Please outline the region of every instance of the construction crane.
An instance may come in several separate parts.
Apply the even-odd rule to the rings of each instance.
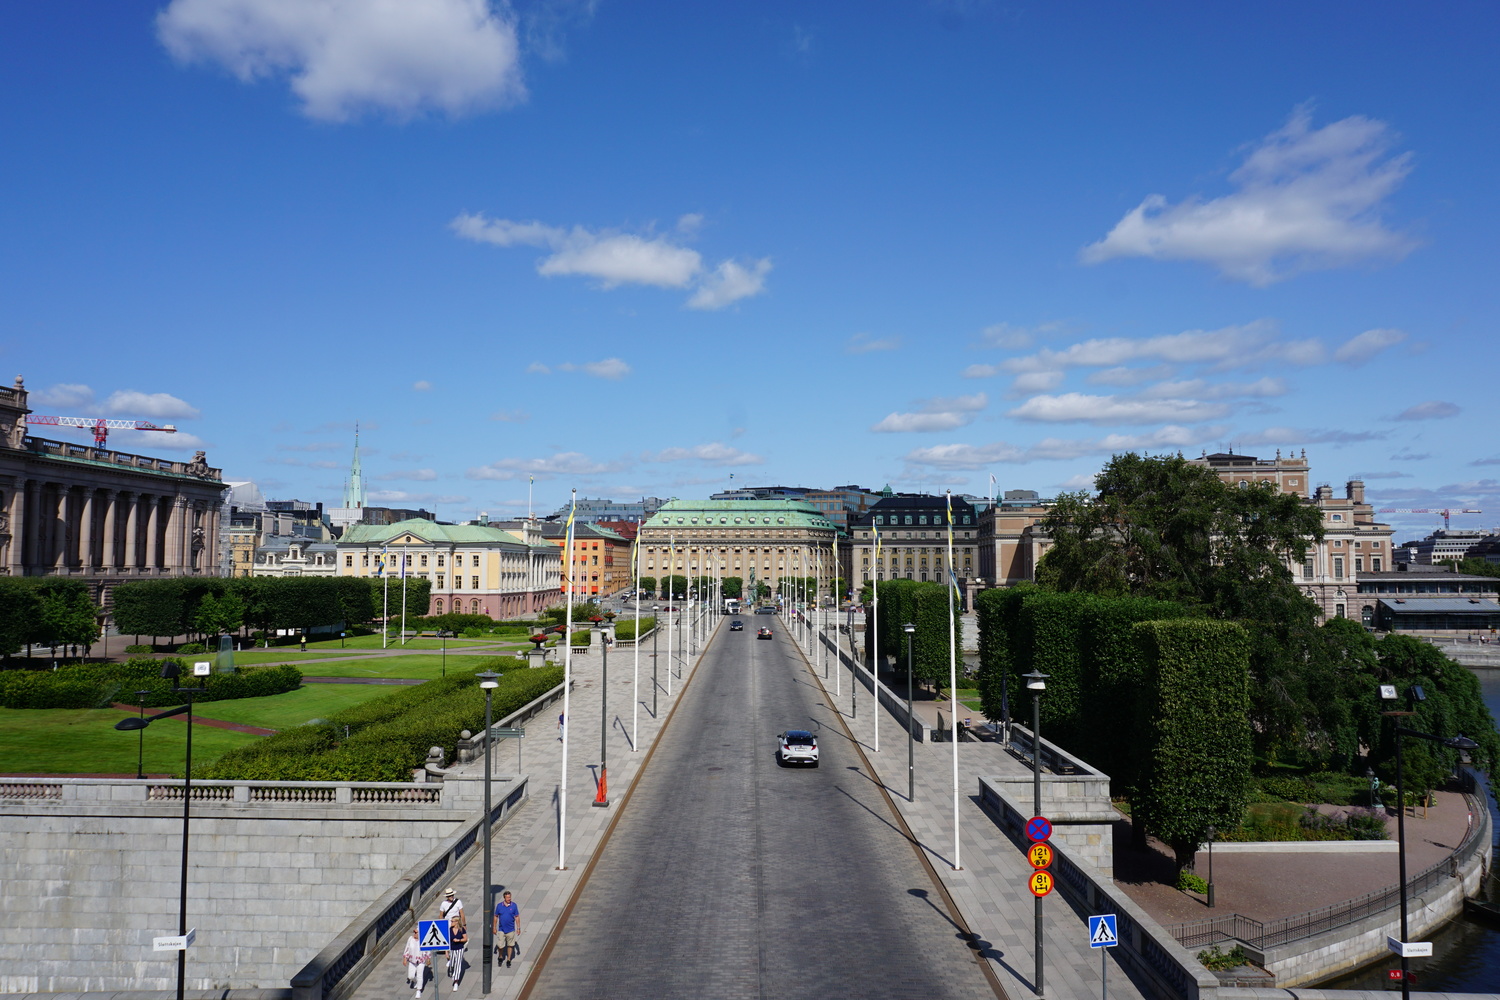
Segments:
[[[67,426],[93,429],[95,445],[102,447],[106,444],[109,429],[126,429],[172,433],[176,433],[177,429],[174,425],[159,426],[146,421],[136,420],[48,416],[29,414],[26,418],[27,425]]]
[[[1480,509],[1418,509],[1384,508],[1377,511],[1381,513],[1402,513],[1435,514],[1442,515],[1444,522],[1444,531],[1449,530],[1451,526],[1451,515],[1456,513],[1463,514],[1475,514],[1484,513]]]

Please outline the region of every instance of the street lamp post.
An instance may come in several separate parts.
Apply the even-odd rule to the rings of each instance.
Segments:
[[[908,751],[908,801],[914,803],[914,751],[916,726],[913,711],[913,659],[912,646],[915,624],[907,622],[902,627],[906,637],[907,669]]]
[[[651,655],[652,663],[652,693],[653,697],[652,712],[653,719],[657,717],[658,710],[657,695],[659,685],[658,680],[658,640],[662,627],[661,616],[657,615],[652,627],[653,643],[653,650]]]
[[[1407,736],[1431,741],[1455,750],[1464,751],[1478,749],[1478,742],[1461,735],[1453,737],[1441,737],[1398,725],[1395,729],[1396,759],[1396,791],[1398,814],[1398,864],[1400,883],[1400,933],[1403,950],[1401,957],[1401,979],[1403,1000],[1409,1000],[1410,995],[1408,959],[1404,952],[1408,937],[1408,895],[1404,825],[1405,806],[1402,755],[1402,737]],[[1398,713],[1404,715],[1412,713]]]
[[[144,697],[151,692],[147,690],[140,690],[135,692],[138,698],[140,712],[139,717],[140,723],[138,731],[138,768],[137,779],[143,781],[146,777],[143,768],[143,741],[146,725],[144,719]]]
[[[498,685],[499,674],[487,670],[476,675],[480,682],[480,687],[485,691],[486,715],[485,733],[483,742],[484,764],[484,797],[485,827],[483,853],[484,906],[483,939],[484,969],[482,979],[482,994],[490,994],[492,983],[493,948],[493,921],[491,917],[494,907],[492,896],[493,885],[492,870],[492,813],[491,794],[492,692]]]
[[[598,634],[602,660],[601,667],[601,735],[599,785],[593,806],[607,807],[609,803],[607,788],[607,741],[608,723],[607,700],[608,666],[608,652],[613,612],[607,612],[603,618],[597,616],[593,618],[595,629]]]
[[[1045,681],[1050,676],[1034,669],[1023,676],[1027,682],[1027,689],[1033,693],[1033,816],[1042,816],[1041,774],[1042,764],[1042,744],[1040,734],[1040,697],[1046,686]],[[1043,988],[1044,943],[1043,936],[1043,897],[1037,895],[1034,899],[1034,933],[1035,943],[1034,992],[1038,998],[1044,996]]]
[[[853,637],[853,606],[851,601],[847,614],[847,628],[850,641],[851,675],[851,719],[857,718],[857,692],[859,684],[855,669],[855,649]]]
[[[115,728],[121,731],[142,730],[152,722],[162,718],[186,714],[187,724],[183,794],[183,827],[180,873],[179,921],[178,936],[185,939],[188,932],[186,912],[187,900],[190,825],[192,738],[192,695],[205,692],[206,688],[182,688],[177,685],[182,671],[176,662],[168,661],[162,666],[160,676],[172,680],[174,693],[186,696],[187,705],[163,712],[146,719],[143,713],[135,719],[127,718],[116,724]],[[184,999],[186,948],[185,943],[178,956],[177,1000]],[[209,661],[201,661],[194,664],[194,676],[207,677],[213,668]]]

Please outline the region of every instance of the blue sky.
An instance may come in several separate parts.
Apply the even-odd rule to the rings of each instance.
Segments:
[[[1495,428],[1497,49],[1500,15],[1491,3],[1054,4],[761,2],[741,4],[446,0],[65,0],[0,6],[0,324],[0,347],[42,414],[125,417],[175,423],[179,434],[116,433],[118,448],[165,454],[203,449],[228,478],[256,480],[268,496],[338,503],[357,420],[374,502],[435,507],[445,519],[524,511],[530,476],[543,512],[568,496],[703,496],[733,481],[965,491],[1082,489],[1113,451],[1307,450],[1316,483],[1362,476],[1381,507],[1480,507],[1455,527],[1500,525],[1500,449]],[[1431,515],[1391,515],[1402,538],[1441,524]]]

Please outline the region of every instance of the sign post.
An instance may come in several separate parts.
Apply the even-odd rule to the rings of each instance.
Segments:
[[[446,918],[436,920],[419,920],[419,947],[424,952],[445,951],[451,950],[450,933],[450,923]]]
[[[1101,1000],[1107,1000],[1106,976],[1107,972],[1107,953],[1104,949],[1118,946],[1117,918],[1115,914],[1105,914],[1088,917],[1089,941],[1091,948],[1100,949],[1101,959]]]
[[[1034,977],[1033,990],[1039,999],[1044,996],[1043,987],[1044,964],[1043,949],[1043,899],[1054,887],[1052,875],[1047,869],[1052,859],[1052,849],[1047,842],[1052,832],[1052,825],[1048,819],[1036,814],[1026,823],[1026,834],[1032,844],[1028,851],[1028,858],[1035,869],[1028,881],[1028,888],[1034,896]],[[1034,807],[1040,814],[1041,806],[1040,781],[1040,755],[1038,750],[1034,767]],[[1037,703],[1034,699],[1034,732],[1040,725],[1035,715]]]

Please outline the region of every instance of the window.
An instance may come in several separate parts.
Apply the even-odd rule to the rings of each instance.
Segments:
[[[1314,562],[1311,558],[1305,561],[1303,568],[1303,579],[1312,579],[1314,576]]]
[[[345,567],[349,568],[353,568],[353,555],[346,555],[345,560]]]
[[[436,579],[436,585],[439,590],[444,588],[445,577],[444,574],[437,574]]]
[[[1336,521],[1343,521],[1343,515],[1339,513],[1335,513],[1331,515],[1331,520]]]
[[[477,553],[472,555],[471,565],[474,567],[479,567],[480,563],[480,557]]]
[[[1333,574],[1335,579],[1344,579],[1344,557],[1336,555],[1333,559]]]
[[[445,556],[440,554],[437,557],[436,565],[440,568],[445,566]]]
[[[420,556],[420,566],[424,568],[428,566],[428,555],[424,554]]]
[[[362,566],[367,568],[370,564],[370,557],[368,553],[362,555]]]
[[[480,586],[480,577],[476,575],[471,577],[471,590],[478,590]]]
[[[1377,573],[1382,571],[1382,559],[1379,557],[1373,557],[1371,561],[1372,565],[1371,567],[1372,571]]]
[[[913,524],[911,515],[904,515],[904,525],[909,525]]]
[[[1355,557],[1354,564],[1355,573],[1361,573],[1364,569],[1364,561],[1362,557]]]
[[[1346,617],[1345,608],[1345,604],[1341,603],[1335,604],[1335,617],[1340,618]]]

